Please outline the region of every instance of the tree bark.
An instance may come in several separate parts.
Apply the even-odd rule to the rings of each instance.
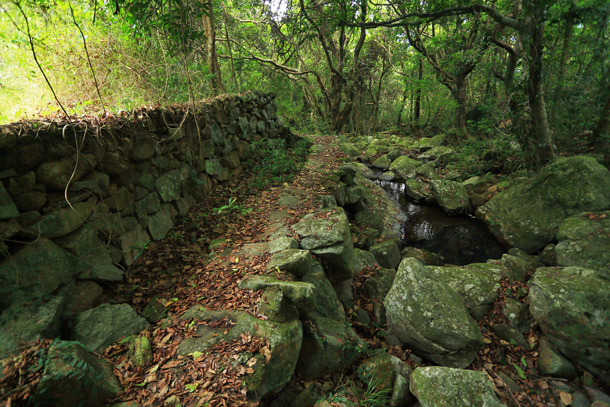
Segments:
[[[202,21],[206,38],[207,56],[213,90],[215,95],[226,92],[222,83],[221,72],[216,51],[216,39],[214,23],[214,15],[213,4],[211,0],[207,1],[203,0],[202,5],[207,12],[202,16]]]
[[[540,167],[555,158],[551,137],[544,98],[542,74],[543,74],[543,59],[544,12],[545,14],[544,6],[540,0],[534,0],[533,4],[535,8],[534,14],[529,19],[528,24],[529,44],[528,61],[529,65],[528,70],[528,83],[527,85],[531,119],[531,123],[537,167]]]
[[[607,144],[609,141],[602,139],[602,136],[610,134],[610,80],[607,79],[606,88],[605,86],[604,92],[605,102],[601,112],[600,118],[593,132],[593,135],[599,145]]]
[[[420,121],[421,115],[421,94],[422,96],[421,82],[423,78],[423,62],[421,56],[418,59],[418,76],[417,74],[418,82],[418,86],[416,92],[414,106],[414,113],[413,117],[414,125],[415,136],[419,138],[421,135],[421,125]]]

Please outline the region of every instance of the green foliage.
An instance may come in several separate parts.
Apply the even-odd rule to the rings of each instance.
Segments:
[[[144,252],[148,249],[148,245],[150,244],[150,240],[149,240],[145,242],[139,242],[135,244],[136,245],[130,248],[137,251],[135,257],[134,255],[134,260],[135,260],[142,256]]]
[[[290,178],[299,170],[308,154],[310,142],[305,139],[301,139],[296,142],[293,149],[286,148],[286,140],[277,138],[279,139],[270,139],[252,143],[251,148],[253,156],[252,160],[258,164],[254,169],[256,171],[250,184],[251,188],[262,189],[272,185],[287,181]]]

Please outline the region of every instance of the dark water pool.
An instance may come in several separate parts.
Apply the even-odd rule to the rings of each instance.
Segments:
[[[489,259],[499,259],[507,249],[497,241],[487,228],[484,223],[471,216],[449,216],[438,206],[415,201],[407,197],[404,190],[404,183],[375,179],[375,183],[383,188],[393,200],[399,203],[401,209],[400,220],[400,229],[402,246],[421,248],[443,256],[445,262],[458,265],[463,265],[478,262],[484,262]]]

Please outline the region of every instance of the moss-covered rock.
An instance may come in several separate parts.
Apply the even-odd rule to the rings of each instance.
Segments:
[[[395,173],[399,177],[406,180],[415,176],[415,172],[418,167],[422,164],[420,161],[411,158],[407,156],[402,156],[394,160],[390,166],[389,170]]]
[[[310,252],[306,250],[288,249],[276,253],[271,256],[268,266],[269,269],[279,268],[280,270],[288,272],[298,277],[302,277],[310,271],[312,261],[312,257]]]
[[[300,222],[292,226],[292,229],[302,237],[300,244],[302,248],[310,251],[319,256],[326,261],[332,266],[327,271],[327,277],[334,283],[340,281],[347,280],[353,277],[355,268],[354,260],[353,245],[347,217],[343,209],[338,207],[326,208],[308,216]]]
[[[496,398],[493,384],[484,372],[435,366],[431,367],[416,368],[411,377],[411,391],[418,399],[422,407],[501,407],[506,406]]]
[[[568,218],[561,224],[557,237],[558,243],[555,248],[557,259],[557,264],[561,266],[577,266],[595,269],[604,273],[610,279],[610,211],[604,212],[590,212],[578,214]]]
[[[453,148],[445,146],[438,146],[432,148],[421,154],[417,157],[421,160],[428,161],[436,161],[441,164],[445,165],[457,158],[457,154]]]
[[[484,263],[475,263],[462,267],[454,266],[445,267],[431,266],[427,267],[430,273],[434,275],[449,285],[455,291],[463,297],[466,306],[474,318],[480,319],[488,312],[495,301],[498,297],[498,291],[500,287],[499,282],[501,278],[501,267],[492,264]]]
[[[140,336],[135,338],[130,342],[129,353],[132,362],[135,366],[140,367],[146,367],[153,361],[153,357],[150,340],[144,336]]]
[[[33,405],[42,405],[52,407],[75,407],[84,405],[95,407],[103,406],[118,393],[123,390],[113,372],[112,365],[91,354],[80,343],[60,341],[49,348],[43,376],[37,387],[31,401]]]
[[[604,274],[595,270],[577,267],[568,267],[564,268],[538,268],[529,283],[530,312],[550,341],[570,360],[596,375],[606,383],[610,384],[610,319],[610,282]]]
[[[400,248],[395,240],[386,240],[373,245],[369,249],[374,255],[378,262],[382,267],[391,268],[396,268],[401,261]]]
[[[455,215],[468,212],[471,209],[469,196],[467,191],[461,183],[455,181],[437,180],[432,180],[430,183],[430,187],[431,193],[441,207],[450,215]]]
[[[194,318],[200,321],[210,320],[215,321],[225,318],[233,324],[229,329],[223,327],[216,329],[201,325],[197,328],[197,337],[183,340],[178,347],[178,353],[185,356],[194,352],[204,352],[216,344],[224,340],[228,341],[240,338],[242,333],[248,333],[254,336],[266,339],[269,344],[270,356],[267,361],[261,359],[253,366],[254,372],[251,377],[247,378],[248,394],[251,399],[258,400],[266,395],[279,391],[291,378],[295,369],[303,338],[301,322],[297,320],[281,323],[260,320],[242,311],[210,311],[198,305],[189,309],[181,318],[188,320]]]
[[[343,322],[317,315],[309,315],[307,323],[303,325],[303,343],[297,367],[297,371],[306,381],[335,372],[353,364],[366,349],[366,345],[353,329]]]
[[[405,182],[405,192],[407,196],[413,199],[418,200],[426,199],[430,197],[430,193],[429,186],[419,178],[414,179],[407,179]]]
[[[381,169],[385,171],[389,169],[392,162],[386,153],[375,160],[372,164],[375,167]]]
[[[311,284],[315,287],[314,289],[315,305],[316,303],[315,311],[323,316],[340,321],[345,321],[345,314],[343,306],[333,287],[325,275],[323,268],[320,263],[315,262],[311,268],[311,271],[303,277],[303,281]]]
[[[278,287],[284,293],[285,297],[291,301],[299,310],[303,314],[313,311],[316,306],[314,292],[315,286],[309,283],[297,281],[282,281],[269,276],[257,275],[250,275],[243,278],[239,285],[240,288],[250,290],[256,291],[264,289],[268,287]]]
[[[433,275],[420,262],[413,258],[404,258],[401,263],[391,289],[384,301],[389,326],[392,334],[417,353],[439,364],[457,367],[466,367],[476,358],[476,350],[484,344],[478,327],[468,312],[461,296],[452,289],[444,282]]]
[[[535,176],[502,192],[477,210],[477,215],[486,222],[495,236],[511,245],[522,249],[530,254],[536,252],[554,239],[564,219],[572,215],[585,211],[602,211],[610,208],[610,171],[590,157],[574,156],[575,157],[559,158],[546,166]]]

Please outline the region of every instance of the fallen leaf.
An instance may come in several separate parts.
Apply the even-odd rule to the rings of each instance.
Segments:
[[[573,402],[573,396],[569,393],[564,392],[560,392],[559,395],[560,398],[562,402],[566,405],[571,405]]]

